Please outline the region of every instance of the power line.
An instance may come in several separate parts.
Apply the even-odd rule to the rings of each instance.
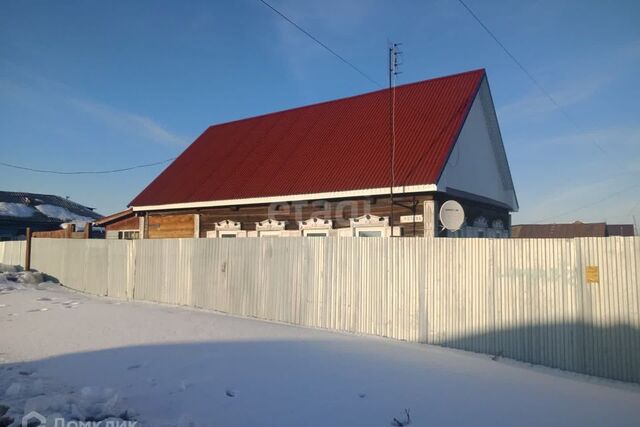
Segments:
[[[577,130],[582,131],[581,127],[578,124],[564,109],[560,104],[528,70],[509,50],[497,37],[482,21],[465,2],[464,0],[457,0],[474,19],[497,44],[504,52],[520,69],[546,98],[550,101],[569,123]],[[614,193],[595,201],[571,210],[547,218],[537,222],[538,223],[573,213],[600,203],[604,201],[628,191],[637,186],[631,186],[621,191]],[[591,137],[590,141],[599,151],[606,155],[620,167],[624,170],[624,165],[622,165],[618,158],[612,156],[605,150],[603,146]]]
[[[53,174],[62,175],[77,175],[100,174],[107,174],[123,172],[143,168],[159,165],[175,160],[174,158],[173,158],[151,163],[116,169],[92,171],[64,171],[40,169],[23,166],[2,162],[0,160],[0,165],[11,168],[32,172]]]
[[[535,222],[536,223],[541,223],[563,216],[574,213],[598,204],[615,197],[627,192],[635,188],[640,186],[640,184],[634,184],[623,189],[617,192],[612,193],[602,198],[595,201],[566,211],[543,219]]]
[[[366,79],[377,86],[382,88],[382,85],[359,68],[342,56],[328,46],[299,25],[290,18],[270,4],[264,0],[258,0],[296,28],[333,55],[358,73]]]
[[[576,129],[581,130],[579,126],[557,101],[527,69],[509,50],[483,22],[463,0],[457,0],[485,31],[499,46],[505,53],[521,70],[557,109]],[[597,141],[593,140],[591,141],[604,155],[610,155]],[[620,165],[617,159],[610,156],[614,161]]]

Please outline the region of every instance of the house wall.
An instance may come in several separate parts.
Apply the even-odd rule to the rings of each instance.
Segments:
[[[256,223],[268,219],[286,221],[285,235],[298,236],[300,233],[298,221],[304,221],[316,217],[333,221],[332,235],[339,236],[351,235],[349,219],[368,214],[383,217],[391,217],[391,198],[387,197],[348,199],[229,207],[219,207],[165,211],[153,211],[142,215],[148,215],[148,224],[145,228],[145,238],[164,238],[207,237],[207,232],[215,230],[216,223],[227,220],[242,223],[241,228],[251,236],[255,235]],[[442,202],[453,198],[449,195],[440,193],[401,195],[394,196],[394,213],[393,226],[400,230],[401,236],[412,237],[424,236],[425,223],[423,203],[433,201],[435,235],[445,237],[451,235],[439,227],[437,213]],[[500,219],[507,228],[510,223],[510,216],[507,209],[484,204],[457,197],[453,199],[460,202],[468,215],[467,220],[470,226],[476,218],[482,215],[490,225],[495,219]],[[106,226],[108,231],[139,229],[139,217],[124,218]],[[415,204],[416,221],[411,223],[414,213],[411,207]],[[507,237],[505,236],[492,236],[489,232],[486,237]]]
[[[139,218],[133,214],[132,216],[120,219],[111,223],[106,225],[105,227],[107,231],[135,230],[139,229]]]
[[[242,229],[250,232],[256,229],[255,223],[268,219],[288,222],[285,229],[293,235],[299,235],[298,221],[304,221],[314,217],[332,220],[334,230],[344,229],[349,236],[349,219],[368,214],[378,216],[391,216],[391,202],[390,197],[365,198],[257,205],[230,207],[219,207],[173,211],[155,211],[149,214],[148,238],[167,237],[193,237],[195,229],[193,215],[198,215],[199,223],[199,237],[206,237],[208,231],[213,231],[217,222],[231,220],[242,223]],[[407,196],[394,196],[394,226],[402,228],[403,236],[423,236],[424,222],[406,223],[401,222],[401,216],[413,216],[411,207],[415,202],[415,215],[423,215],[423,202],[434,198],[434,194],[419,194]],[[155,223],[161,224],[162,231],[159,230]]]
[[[453,194],[457,191],[468,193],[501,203],[508,207],[513,211],[518,211],[518,206],[511,176],[488,86],[486,79],[482,84],[467,117],[437,185],[439,190]]]
[[[145,237],[150,239],[165,238],[180,238],[193,237],[194,235],[195,219],[193,214],[173,214],[169,215],[148,215],[148,224],[145,231]]]

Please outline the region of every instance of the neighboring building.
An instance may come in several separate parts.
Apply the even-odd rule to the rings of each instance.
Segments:
[[[0,240],[10,240],[24,238],[28,226],[34,231],[48,231],[60,229],[63,223],[73,223],[80,226],[87,222],[91,222],[102,217],[91,208],[86,207],[62,197],[42,194],[0,191]]]
[[[485,71],[477,70],[401,86],[395,88],[395,149],[393,174],[388,89],[380,91],[211,126],[130,203],[131,208],[100,221],[111,238],[226,237],[261,236],[386,236],[393,235],[416,236],[468,236],[509,237],[511,213],[519,208]],[[436,217],[440,203],[452,199],[459,201],[465,209],[466,221],[464,228],[456,233],[443,232]],[[390,191],[393,175],[393,206]]]
[[[97,226],[105,228],[105,237],[108,239],[122,239],[131,240],[140,238],[140,231],[142,224],[142,218],[137,216],[131,208],[105,217],[93,223]]]
[[[512,226],[512,238],[566,238],[589,237],[628,236],[634,236],[634,226],[631,224],[621,224],[611,225],[604,223],[584,223],[577,221],[573,223],[563,224],[530,224],[516,225]]]
[[[635,230],[633,224],[607,224],[606,229],[607,236],[635,236]]]

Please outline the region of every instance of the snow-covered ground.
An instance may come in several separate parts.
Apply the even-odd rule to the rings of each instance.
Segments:
[[[376,338],[355,336],[242,318],[185,308],[101,299],[75,293],[52,283],[34,285],[38,278],[19,283],[21,272],[0,275],[0,402],[18,426],[21,415],[34,409],[47,415],[58,414],[70,420],[132,419],[145,426],[387,426],[404,424],[407,408],[412,426],[474,425],[491,426],[636,426],[640,424],[640,386],[603,380],[459,351]]]

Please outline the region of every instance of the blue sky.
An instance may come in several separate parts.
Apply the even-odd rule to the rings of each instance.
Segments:
[[[195,2],[80,2],[8,1],[0,3],[0,160],[42,169],[91,170],[118,168],[175,157],[209,125],[291,107],[352,95],[377,88],[332,56],[256,0]],[[640,3],[636,1],[531,1],[523,2],[467,0],[468,4],[562,106],[561,112],[542,94],[455,0],[403,1],[328,0],[318,1],[271,0],[272,4],[381,83],[385,83],[387,40],[403,41],[404,61],[400,84],[482,67],[486,68],[521,208],[513,223],[568,220],[630,222],[634,213],[640,222],[640,33]],[[163,169],[159,166],[119,174],[70,176],[44,175],[0,167],[0,189],[63,194],[108,214],[121,209]]]

